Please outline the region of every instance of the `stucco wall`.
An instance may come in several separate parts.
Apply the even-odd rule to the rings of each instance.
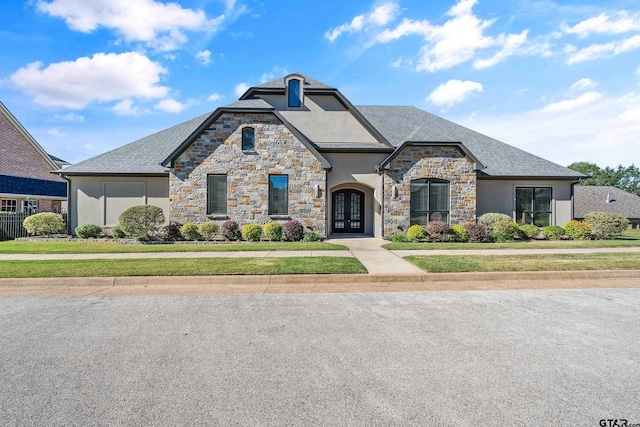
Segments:
[[[117,219],[122,211],[131,206],[139,204],[148,204],[161,207],[168,221],[169,215],[169,177],[122,177],[100,176],[71,176],[69,205],[70,221],[70,228],[73,232],[78,225],[89,224],[94,224],[102,226],[112,226],[117,224]],[[130,185],[140,185],[143,189],[142,197],[135,195],[127,200],[127,196],[131,194],[129,190]],[[109,194],[120,198],[114,205],[109,203]],[[112,206],[112,211],[106,212],[107,205]],[[123,191],[118,193],[119,185]],[[113,207],[118,207],[114,211]]]
[[[320,162],[273,114],[241,113],[233,114],[225,113],[214,123],[176,160],[170,179],[170,219],[179,223],[191,222],[200,223],[212,220],[222,223],[228,218],[237,221],[241,226],[254,222],[263,223],[273,220],[284,221],[295,218],[308,228],[326,235],[326,204],[325,193],[326,173]],[[207,174],[227,174],[227,216],[207,215]],[[268,212],[269,174],[288,175],[288,216],[270,216]],[[247,126],[255,127],[255,151],[242,151],[242,128]],[[320,197],[316,197],[315,188],[316,184],[320,190]]]
[[[431,178],[447,180],[450,184],[450,224],[462,224],[475,220],[476,208],[476,175],[473,162],[466,157],[458,148],[451,146],[407,146],[401,153],[390,162],[389,168],[384,175],[384,237],[401,230],[406,231],[410,225],[410,186],[412,179]],[[393,186],[396,186],[397,196],[393,195]]]
[[[552,225],[564,226],[568,222],[572,220],[573,209],[573,205],[571,197],[571,181],[563,180],[501,180],[479,179],[477,185],[477,216],[490,212],[497,212],[506,214],[515,219],[515,201],[516,187],[552,187],[552,212],[551,219]]]

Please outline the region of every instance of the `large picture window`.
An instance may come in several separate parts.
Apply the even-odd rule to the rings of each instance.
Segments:
[[[520,224],[531,224],[540,227],[551,225],[551,213],[552,189],[549,187],[516,187],[516,221]]]
[[[242,150],[249,151],[253,151],[255,148],[255,129],[251,127],[246,127],[242,129]]]
[[[269,175],[269,200],[268,215],[284,215],[288,214],[288,175]]]
[[[449,213],[450,185],[448,181],[436,179],[419,179],[411,181],[410,210],[410,225],[418,224],[425,226],[428,222],[436,220],[449,223]]]
[[[227,214],[227,176],[220,174],[207,175],[207,214]]]

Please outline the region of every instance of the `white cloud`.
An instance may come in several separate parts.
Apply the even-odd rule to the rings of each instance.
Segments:
[[[196,58],[201,61],[203,65],[207,65],[211,63],[211,53],[209,50],[205,50],[196,53]]]
[[[609,14],[603,13],[596,17],[590,18],[579,23],[574,26],[569,26],[566,24],[561,24],[562,31],[568,34],[574,34],[581,38],[585,38],[594,33],[616,34],[634,31],[640,31],[640,14],[629,15],[627,11],[621,11],[616,14],[614,19],[610,19]]]
[[[130,99],[125,99],[113,106],[111,109],[113,113],[119,116],[139,116],[148,112],[139,107],[133,105],[134,100]]]
[[[172,98],[167,98],[160,101],[154,105],[154,109],[155,108],[162,111],[173,113],[179,113],[183,111],[187,106],[187,105],[176,100]]]
[[[597,82],[594,81],[588,78],[584,78],[577,81],[573,84],[572,84],[570,89],[576,91],[580,91],[586,89],[593,88],[597,86]]]
[[[85,121],[85,117],[81,115],[74,113],[69,113],[64,115],[60,114],[54,115],[54,120],[63,121],[67,122],[82,123]]]
[[[224,15],[210,20],[202,9],[196,10],[185,8],[176,3],[163,3],[152,0],[54,0],[50,1],[38,0],[36,4],[37,9],[52,16],[62,18],[71,29],[87,33],[92,32],[101,26],[113,30],[127,41],[138,41],[147,43],[159,50],[170,50],[178,48],[189,40],[183,31],[202,31],[213,32],[218,28],[224,19]]]
[[[501,34],[495,37],[484,34],[496,20],[483,20],[473,14],[473,7],[478,0],[460,0],[446,14],[451,17],[441,25],[435,25],[426,20],[419,20],[405,19],[393,29],[386,29],[378,34],[375,39],[374,43],[388,43],[410,35],[417,35],[422,37],[425,42],[420,50],[420,57],[415,68],[419,71],[426,71],[433,72],[449,68],[474,59],[478,52],[489,49],[498,49],[489,59],[477,59],[474,63],[474,68],[488,68],[519,52],[540,53],[531,48],[523,48],[527,40],[528,30],[523,31],[519,34]]]
[[[571,64],[613,56],[631,51],[640,48],[640,35],[637,35],[621,40],[611,42],[604,44],[593,44],[585,48],[578,50],[573,46],[570,45],[565,48],[565,52],[570,54],[567,63]]]
[[[483,89],[482,84],[471,81],[449,80],[449,81],[440,85],[427,97],[426,101],[438,106],[450,106],[462,102],[474,93],[481,93]]]
[[[243,95],[250,87],[250,85],[246,83],[242,82],[241,82],[234,87],[234,92],[237,97],[239,97]]]
[[[398,4],[394,2],[388,2],[376,7],[370,12],[366,14],[356,16],[349,22],[333,28],[329,30],[325,33],[325,38],[329,40],[332,44],[341,34],[352,32],[359,32],[370,27],[380,27],[386,25],[397,17],[399,10]]]
[[[602,98],[603,94],[598,92],[588,92],[583,94],[576,98],[572,99],[565,100],[550,104],[539,110],[540,112],[545,113],[550,113],[567,112],[582,108],[588,105],[601,98]]]
[[[57,127],[50,129],[45,133],[50,136],[59,138],[63,138],[68,136],[68,134],[62,131]]]
[[[74,109],[81,109],[94,102],[107,102],[131,98],[153,99],[166,97],[169,87],[159,85],[161,75],[167,72],[161,65],[136,52],[129,52],[120,54],[95,53],[92,57],[81,57],[76,60],[51,64],[43,68],[43,63],[34,62],[16,71],[9,79],[14,85],[33,96],[35,102],[41,105],[51,107],[64,107]]]
[[[212,93],[207,99],[207,100],[212,102],[216,102],[224,98],[224,96],[218,93]]]

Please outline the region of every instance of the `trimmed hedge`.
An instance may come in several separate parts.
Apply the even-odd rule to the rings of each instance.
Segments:
[[[501,213],[491,212],[481,215],[478,219],[478,223],[484,224],[488,230],[492,230],[495,223],[505,220],[511,221],[513,219],[508,215]]]
[[[246,224],[242,229],[241,233],[244,240],[249,241],[256,242],[260,241],[262,234],[262,228],[259,224],[255,223]]]
[[[468,242],[475,243],[483,243],[487,241],[489,233],[487,228],[484,224],[480,223],[468,223],[464,225],[467,233]]]
[[[526,239],[531,239],[537,236],[540,232],[540,228],[534,225],[530,224],[524,224],[519,226],[521,236],[528,238]]]
[[[219,227],[217,223],[212,221],[207,222],[203,223],[198,227],[198,231],[202,238],[206,240],[212,240],[219,230]]]
[[[520,236],[520,229],[518,224],[514,222],[510,219],[505,219],[497,221],[493,226],[492,234],[496,241],[501,242],[505,242],[512,241],[517,237],[515,236]]]
[[[282,226],[279,222],[271,221],[264,226],[264,233],[269,241],[278,241],[282,240]]]
[[[437,242],[446,242],[450,240],[451,229],[448,223],[441,221],[430,221],[425,227],[425,231],[430,241]]]
[[[102,234],[103,230],[100,226],[93,224],[86,224],[76,227],[75,232],[78,237],[83,238],[95,238]]]
[[[547,239],[554,240],[560,240],[565,233],[565,231],[563,227],[557,226],[544,226],[541,232]]]
[[[200,235],[198,231],[198,226],[192,222],[188,222],[182,225],[180,229],[180,233],[185,240],[191,241],[195,241],[199,239]]]
[[[457,224],[451,226],[451,233],[452,237],[455,242],[467,242],[468,240],[468,234],[466,228],[462,225]]]
[[[236,222],[232,220],[228,220],[222,224],[220,232],[223,237],[229,241],[235,241],[240,240],[241,236],[241,232],[240,231],[239,226]]]
[[[161,208],[153,205],[138,205],[129,208],[122,212],[119,218],[119,225],[128,237],[138,237],[143,240],[152,239],[159,235],[162,227],[165,221],[165,217]]]
[[[578,240],[587,240],[591,239],[591,227],[587,224],[583,222],[575,220],[573,220],[564,225],[565,234],[573,239]]]
[[[64,233],[65,229],[64,221],[62,215],[49,212],[44,212],[29,216],[23,220],[23,226],[29,234],[33,235],[40,236]]]
[[[619,237],[624,230],[628,227],[629,223],[628,219],[622,215],[602,212],[592,212],[585,215],[584,222],[590,226],[593,238],[600,240],[611,240]]]
[[[302,225],[299,221],[295,220],[289,220],[282,225],[283,240],[288,241],[301,241],[304,236],[304,229]]]
[[[406,239],[411,242],[416,242],[420,240],[425,239],[427,235],[425,228],[420,225],[416,224],[408,228],[406,235]]]

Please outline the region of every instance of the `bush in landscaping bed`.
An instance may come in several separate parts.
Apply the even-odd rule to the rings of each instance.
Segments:
[[[506,214],[500,213],[490,212],[492,213],[487,213],[482,215],[478,218],[478,222],[485,225],[488,230],[492,230],[495,223],[505,220],[511,221],[513,219]]]
[[[288,241],[299,241],[303,239],[304,233],[304,229],[302,225],[299,221],[295,220],[289,220],[282,225],[283,240]]]
[[[389,240],[394,243],[403,243],[408,241],[406,234],[405,234],[401,232],[398,232],[394,233],[389,236]]]
[[[425,228],[420,225],[416,224],[408,228],[406,235],[406,239],[411,242],[417,242],[417,241],[425,239],[427,235]]]
[[[217,223],[212,221],[207,222],[203,223],[199,226],[198,231],[202,238],[209,241],[213,239],[218,232],[219,231],[219,227]]]
[[[554,240],[560,240],[564,234],[565,233],[564,228],[563,228],[559,226],[544,226],[541,232],[547,239]]]
[[[535,237],[540,233],[540,229],[536,226],[531,224],[524,224],[519,226],[521,236],[527,238],[527,239],[531,239]]]
[[[584,220],[591,228],[592,237],[598,240],[610,240],[620,236],[623,231],[627,229],[629,222],[627,218],[621,215],[601,212],[592,212],[586,214]]]
[[[515,238],[520,236],[520,232],[519,225],[510,219],[505,219],[497,221],[493,226],[492,233],[496,241],[500,242],[504,242],[513,241]]]
[[[315,232],[308,232],[306,233],[305,233],[303,238],[303,242],[317,242],[322,241],[322,237],[319,233]]]
[[[136,236],[142,240],[147,240],[152,239],[159,235],[161,229],[165,219],[162,209],[160,207],[152,205],[138,205],[129,208],[122,212],[119,218],[119,224],[128,237]]]
[[[467,232],[467,236],[468,242],[473,243],[483,243],[487,241],[488,235],[488,229],[484,224],[480,223],[468,223],[463,226]]]
[[[29,234],[33,235],[40,236],[64,233],[65,231],[65,227],[62,215],[49,212],[45,212],[32,215],[24,219],[23,225]]]
[[[188,222],[180,227],[180,233],[185,240],[194,241],[198,240],[200,236],[198,230],[198,225],[192,222]]]
[[[117,225],[113,227],[112,227],[110,231],[112,236],[115,238],[117,238],[121,239],[126,237],[126,234],[122,228],[118,225]]]
[[[446,242],[450,240],[451,229],[448,223],[441,221],[431,221],[425,226],[425,230],[428,237],[430,241],[437,242]]]
[[[278,241],[282,240],[282,226],[279,222],[271,221],[264,226],[264,233],[269,241]]]
[[[467,242],[468,240],[468,235],[466,228],[462,225],[457,224],[451,226],[451,236],[453,241],[458,242]]]
[[[572,220],[564,226],[565,234],[573,239],[578,240],[587,240],[591,239],[591,227],[587,224],[583,222],[575,220]]]
[[[86,224],[76,227],[75,232],[78,237],[83,238],[95,238],[102,234],[103,230],[100,226],[93,224]]]
[[[232,220],[228,220],[222,224],[220,232],[225,239],[229,241],[236,241],[241,238],[241,234],[239,226],[236,222]]]
[[[244,240],[256,242],[260,241],[262,234],[262,228],[259,224],[255,223],[246,224],[242,229],[241,233]]]
[[[182,224],[175,222],[171,222],[162,228],[161,232],[161,236],[163,240],[168,241],[180,241],[184,240],[184,239],[180,231]]]

